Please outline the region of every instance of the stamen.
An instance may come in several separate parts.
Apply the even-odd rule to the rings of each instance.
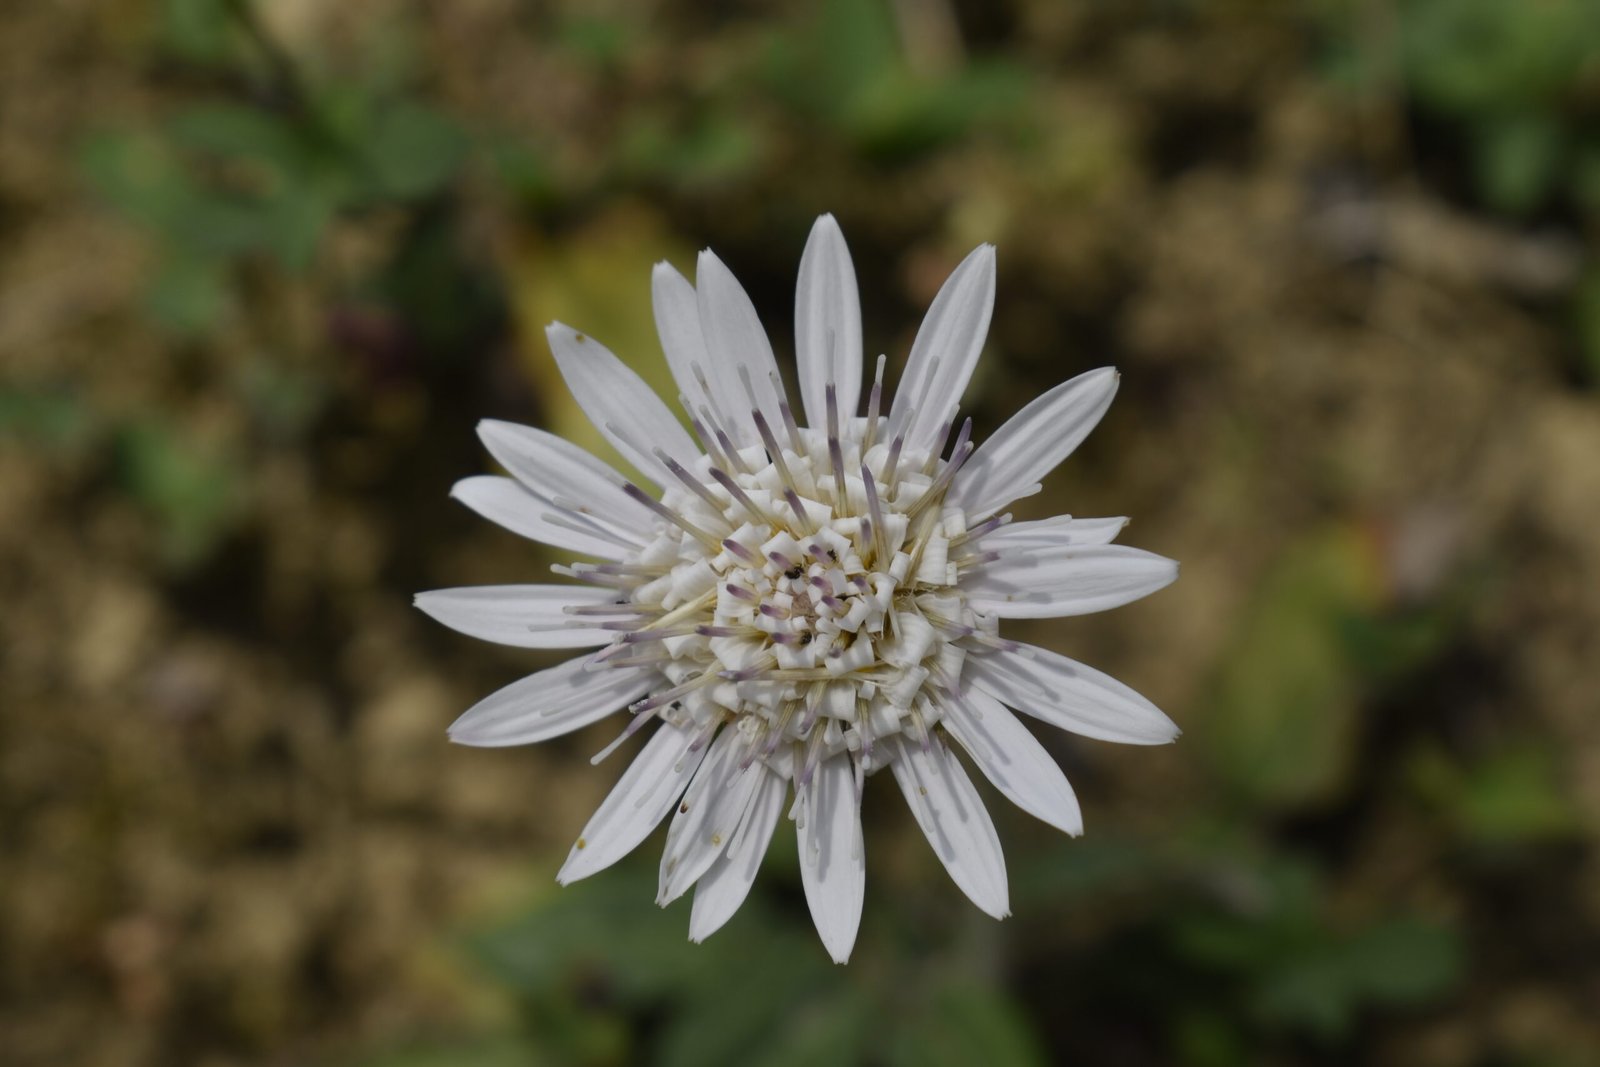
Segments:
[[[771,636],[764,631],[752,626],[736,626],[698,625],[692,628],[693,632],[701,636],[724,638],[754,636],[766,637]]]
[[[591,765],[598,765],[638,731],[648,721],[652,718],[654,709],[651,709],[633,719],[616,738],[590,759]]]
[[[664,651],[650,653],[627,657],[618,657],[603,659],[594,656],[584,664],[584,670],[593,672],[603,668],[613,668],[617,669],[647,666],[656,666],[671,662],[674,657]],[[608,650],[627,646],[610,646]]]
[[[715,393],[711,388],[704,370],[697,360],[691,364],[692,373],[701,388],[707,404],[706,422],[713,430],[721,442],[725,437],[720,427],[732,424],[718,406]],[[725,443],[724,447],[732,454],[732,450]]]
[[[842,513],[848,509],[848,497],[841,443],[839,436],[839,420],[837,406],[837,391],[834,383],[829,381],[825,388],[827,433],[829,455],[835,481],[835,494],[838,511]]]
[[[591,570],[606,574],[657,577],[670,573],[671,568],[664,565],[634,564],[615,562],[574,564],[574,568],[583,571]]]
[[[962,533],[950,538],[950,548],[954,549],[969,541],[983,536],[996,530],[1012,521],[1012,513],[1005,514],[993,517],[978,525],[969,529]]]
[[[815,532],[815,526],[804,506],[802,499],[794,488],[790,487],[784,490],[785,499],[796,516],[799,528],[807,533]]]
[[[575,616],[648,615],[658,615],[664,612],[663,608],[644,605],[614,603],[597,605],[568,605],[563,608],[564,614]]]
[[[790,439],[793,451],[798,455],[805,455],[806,451],[789,402],[786,397],[780,401],[780,412]],[[782,397],[785,391],[781,389],[776,369],[771,372],[775,391]]]
[[[881,353],[877,360],[874,382],[870,393],[868,406],[867,427],[861,448],[864,454],[875,443],[878,426],[886,355]]]
[[[752,566],[761,566],[761,560],[759,556],[741,543],[731,538],[725,538],[721,543],[723,548],[740,560]],[[730,591],[736,596],[741,596],[746,591],[730,586]]]
[[[622,486],[623,492],[698,540],[710,553],[715,553],[720,543],[716,537],[692,523],[656,500],[637,486],[630,482]]]
[[[752,415],[770,458],[776,468],[785,487],[784,492],[785,497],[796,514],[798,521],[809,532],[812,526],[798,494],[798,487],[783,456],[783,452],[764,416],[757,410],[753,410]]]
[[[967,439],[971,423],[970,417],[966,422],[956,448],[950,460],[921,496],[906,512],[908,519],[913,518],[932,503],[942,499],[952,479],[975,450],[975,445]]]
[[[541,518],[551,523],[583,534],[600,538],[620,547],[627,549],[630,553],[639,551],[639,543],[605,525],[588,515],[574,511],[561,510],[542,513]]]
[[[635,589],[640,584],[638,579],[626,576],[580,571],[571,566],[554,563],[550,568],[553,573],[583,581],[587,584],[628,591]]]
[[[708,469],[708,474],[715,480],[756,520],[771,526],[779,527],[783,524],[768,511],[756,504],[729,474],[719,468],[712,467]]]
[[[715,432],[719,444],[725,453],[731,468],[739,473],[748,475],[752,473],[744,463],[737,450],[723,430],[719,427]]]
[[[686,395],[679,393],[680,404],[689,417],[690,424],[697,442],[703,451],[719,464],[725,464],[729,461],[720,451],[715,437],[707,430],[706,426],[692,408]]]
[[[875,557],[880,566],[886,566],[890,557],[886,539],[886,531],[881,504],[875,482],[868,467],[863,463],[861,471],[866,490],[868,505],[872,523],[873,542]]]
[[[640,713],[661,707],[716,681],[718,674],[706,669],[700,674],[678,685],[637,702],[628,709],[632,712]]]
[[[714,497],[702,483],[668,455],[663,449],[658,447],[653,450],[655,455],[680,482],[703,500],[710,508],[713,514],[722,517],[724,505]]]
[[[892,440],[884,468],[883,481],[886,487],[891,487],[896,485],[899,461],[904,441],[903,435],[898,435]]]

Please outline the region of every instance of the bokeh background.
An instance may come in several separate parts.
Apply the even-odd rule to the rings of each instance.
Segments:
[[[7,9],[0,55],[0,1060],[35,1065],[985,1064],[1575,1065],[1600,1063],[1600,11],[1591,0],[1101,0],[517,3],[510,0],[62,0]],[[891,787],[868,790],[869,900],[853,963],[832,967],[809,927],[786,829],[746,909],[705,947],[686,943],[687,906],[653,907],[655,838],[635,862],[558,892],[553,871],[621,764],[587,765],[610,726],[531,750],[455,749],[443,728],[476,698],[552,660],[445,632],[409,607],[420,588],[540,579],[559,558],[476,519],[445,496],[454,479],[491,469],[472,432],[480,416],[532,422],[598,446],[554,371],[541,326],[556,317],[594,333],[658,384],[667,381],[649,315],[649,266],[712,245],[745,281],[787,361],[795,269],[810,220],[825,210],[842,220],[863,285],[868,346],[898,370],[925,305],[950,267],[980,240],[1000,246],[999,297],[986,359],[967,396],[981,434],[1058,380],[1112,362],[1124,373],[1119,400],[1097,433],[1020,514],[1133,515],[1124,540],[1183,560],[1175,587],[1107,616],[1014,626],[1012,632],[1104,668],[1157,700],[1187,731],[1177,746],[1137,751],[1041,732],[1081,792],[1089,833],[1068,841],[993,800],[1012,870],[1014,918],[993,924],[949,885]]]

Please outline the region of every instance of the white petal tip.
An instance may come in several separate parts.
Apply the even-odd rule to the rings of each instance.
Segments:
[[[847,964],[853,951],[855,939],[855,931],[852,930],[850,940],[845,943],[831,943],[825,938],[823,944],[831,960],[836,964],[842,965]]]

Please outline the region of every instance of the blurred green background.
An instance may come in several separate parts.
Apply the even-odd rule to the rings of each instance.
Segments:
[[[0,33],[0,1052],[5,1064],[401,1067],[608,1064],[1578,1065],[1600,1063],[1600,11],[1594,0],[1098,0],[520,3],[513,0],[63,0],[9,9]],[[1012,867],[1014,918],[993,924],[949,885],[891,787],[868,790],[869,896],[853,963],[832,967],[808,924],[790,837],[779,836],[748,906],[704,947],[686,943],[687,906],[653,907],[655,841],[631,864],[558,892],[553,871],[618,768],[587,765],[610,727],[537,748],[485,752],[447,745],[443,728],[478,696],[554,660],[450,634],[410,609],[416,589],[543,578],[554,558],[447,501],[453,479],[491,469],[472,432],[480,416],[535,422],[592,444],[542,342],[549,318],[591,331],[658,383],[667,381],[649,315],[649,265],[712,245],[744,280],[787,360],[795,269],[811,219],[826,210],[841,219],[863,284],[868,347],[899,367],[928,298],[969,246],[999,245],[1000,291],[987,357],[967,397],[981,435],[1054,382],[1108,362],[1123,370],[1120,400],[1089,443],[1019,512],[1134,516],[1124,540],[1183,560],[1179,584],[1126,610],[1010,630],[1112,672],[1162,705],[1187,731],[1177,746],[1140,751],[1045,735],[1084,799],[1088,836],[1068,841],[991,798]]]

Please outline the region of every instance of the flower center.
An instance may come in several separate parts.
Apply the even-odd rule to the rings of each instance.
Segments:
[[[973,613],[956,585],[968,534],[964,512],[943,503],[951,478],[972,449],[964,427],[947,461],[935,453],[904,452],[901,440],[876,441],[877,418],[854,419],[827,432],[789,427],[789,441],[781,446],[757,415],[765,445],[734,449],[725,435],[696,426],[708,450],[691,471],[661,456],[676,480],[658,502],[631,491],[663,518],[655,537],[632,563],[574,570],[578,577],[627,573],[627,606],[639,616],[596,660],[620,666],[652,666],[664,676],[663,687],[635,705],[630,733],[652,714],[711,736],[724,724],[733,724],[746,739],[746,760],[761,758],[801,777],[822,758],[849,749],[864,772],[877,769],[874,741],[901,732],[921,742],[940,717],[929,688],[955,690],[968,649],[997,642],[994,620]]]

